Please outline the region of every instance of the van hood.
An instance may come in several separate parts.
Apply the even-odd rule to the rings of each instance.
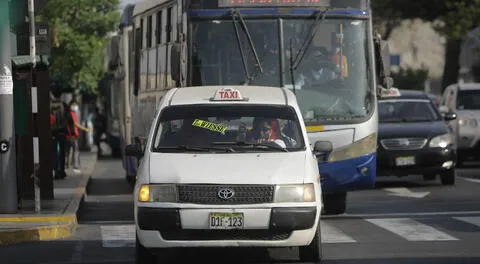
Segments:
[[[187,184],[191,183],[208,184],[292,184],[303,183],[306,170],[306,153],[302,151],[301,152],[281,153],[249,153],[207,154],[203,153],[199,154],[193,153],[151,153],[149,165],[151,183],[162,183]]]

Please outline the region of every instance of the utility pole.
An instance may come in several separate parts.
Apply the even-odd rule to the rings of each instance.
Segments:
[[[16,213],[18,208],[17,193],[16,160],[14,122],[14,109],[13,82],[11,66],[11,49],[10,34],[9,1],[5,0],[0,0],[0,91],[0,213],[7,214]]]
[[[28,0],[29,25],[29,29],[30,35],[29,34],[30,46],[30,55],[32,62],[32,106],[36,106],[38,105],[37,99],[37,88],[33,86],[36,79],[35,75],[36,61],[36,38],[35,23],[34,4],[34,0]],[[33,137],[33,146],[34,168],[32,176],[34,179],[35,212],[40,212],[41,208],[40,182],[39,171],[40,162],[39,161],[39,141],[38,137]],[[34,107],[32,107],[32,114],[35,116],[38,110]],[[36,122],[33,123],[36,125]]]

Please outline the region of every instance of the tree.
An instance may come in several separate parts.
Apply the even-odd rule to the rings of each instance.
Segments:
[[[51,70],[53,74],[58,76],[61,82],[67,84],[72,84],[78,89],[81,83],[91,90],[95,89],[99,80],[103,74],[103,52],[107,39],[107,34],[115,30],[120,16],[118,12],[119,0],[49,0],[41,14],[41,18],[49,23],[53,33],[53,39],[51,65]]]
[[[425,84],[428,78],[428,70],[423,68],[421,69],[404,68],[400,68],[398,72],[392,72],[392,77],[395,81],[395,87],[405,90],[424,90]]]
[[[372,6],[374,10],[374,14],[375,23],[380,29],[386,25],[391,27],[383,30],[387,32],[392,30],[392,26],[397,26],[400,19],[407,19],[420,18],[427,21],[438,22],[436,30],[446,37],[446,42],[445,63],[442,84],[443,89],[452,83],[457,82],[459,71],[459,61],[460,49],[462,40],[467,33],[475,28],[480,23],[480,0],[404,0],[400,1],[390,0],[373,0]]]

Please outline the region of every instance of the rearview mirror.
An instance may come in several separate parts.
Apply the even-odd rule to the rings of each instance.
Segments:
[[[314,145],[313,150],[314,153],[317,158],[321,158],[324,162],[328,160],[328,156],[329,156],[333,149],[333,146],[331,142],[329,141],[316,141]]]
[[[134,143],[134,144],[127,145],[125,148],[125,155],[127,156],[138,157],[142,157],[144,154],[142,147],[142,145],[138,143]]]
[[[445,113],[443,117],[445,121],[451,121],[456,119],[457,117],[456,113],[452,112],[448,112],[446,113]]]

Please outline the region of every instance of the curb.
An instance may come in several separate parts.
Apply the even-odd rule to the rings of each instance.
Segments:
[[[93,159],[92,166],[86,168],[81,178],[77,188],[76,188],[70,201],[63,213],[63,215],[39,216],[16,216],[0,218],[0,222],[30,222],[47,223],[56,222],[55,224],[41,225],[34,227],[23,229],[15,229],[4,231],[0,231],[0,246],[26,242],[52,240],[70,237],[74,235],[77,227],[79,213],[85,201],[86,193],[92,174],[97,162],[96,153],[90,153],[96,157]]]

